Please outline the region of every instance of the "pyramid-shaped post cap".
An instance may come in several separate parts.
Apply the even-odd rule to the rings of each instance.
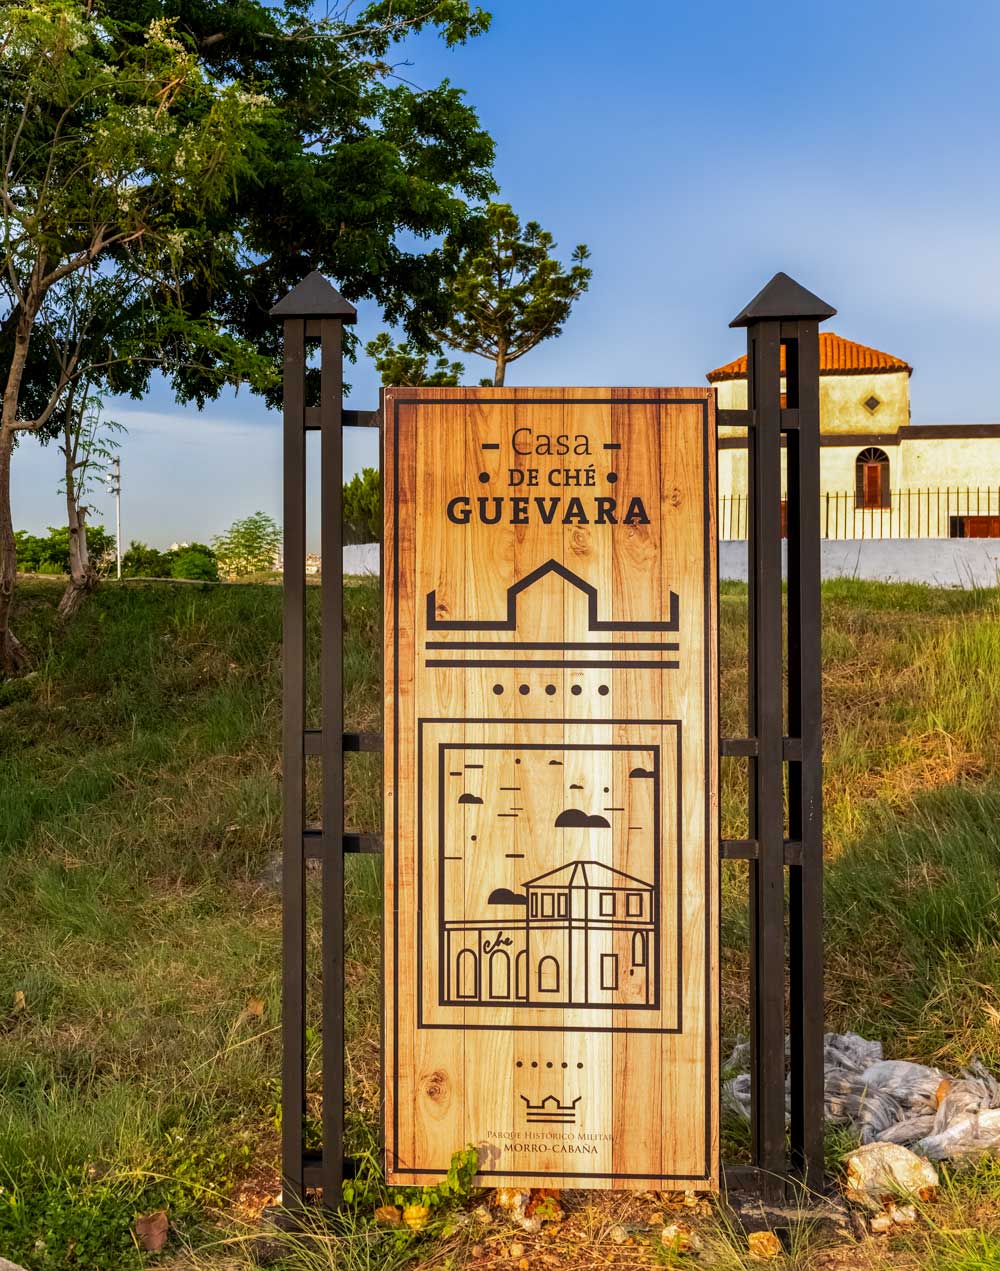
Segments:
[[[730,327],[745,327],[756,321],[767,320],[787,320],[806,319],[821,320],[834,316],[837,310],[806,289],[785,273],[779,271],[730,323]]]
[[[281,318],[336,318],[347,324],[356,324],[357,312],[354,306],[344,299],[320,272],[313,271],[270,310],[270,316]]]

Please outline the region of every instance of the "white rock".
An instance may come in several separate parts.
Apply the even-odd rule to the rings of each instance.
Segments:
[[[660,1238],[662,1244],[667,1248],[675,1252],[683,1253],[700,1251],[703,1246],[702,1241],[694,1231],[686,1223],[673,1223],[663,1227]]]
[[[848,1199],[874,1210],[881,1210],[885,1198],[915,1197],[925,1201],[932,1198],[938,1186],[938,1175],[930,1163],[905,1147],[890,1143],[871,1143],[861,1147],[846,1157],[847,1169],[845,1192]]]

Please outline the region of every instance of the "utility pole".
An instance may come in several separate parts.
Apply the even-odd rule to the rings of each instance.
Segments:
[[[120,511],[121,477],[120,457],[116,455],[111,462],[108,478],[108,490],[115,496],[116,514],[116,579],[121,580],[121,564],[122,560],[121,543],[121,520]]]

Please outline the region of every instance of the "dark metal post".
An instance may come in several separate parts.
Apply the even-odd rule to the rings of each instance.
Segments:
[[[749,432],[749,654],[750,820],[756,855],[750,866],[751,964],[752,1151],[764,1192],[777,1196],[790,1173],[813,1185],[821,1178],[823,1121],[822,870],[821,802],[819,398],[818,322],[836,311],[783,274],[777,274],[730,325],[747,327]],[[787,449],[788,611],[788,737],[784,737],[785,691],[782,645],[781,490],[781,436]],[[791,1062],[791,1163],[785,1148],[785,865],[790,867],[789,953]],[[785,762],[789,780],[789,823],[786,829],[784,793]],[[787,371],[785,404],[781,398],[782,372]]]
[[[344,972],[343,887],[344,874],[343,727],[342,326],[356,321],[356,312],[319,273],[312,273],[270,311],[284,321],[284,512],[283,641],[283,1020],[282,1167],[285,1204],[301,1204],[307,1186],[321,1185],[325,1206],[339,1205],[344,1174]],[[304,1144],[306,987],[305,934],[305,861],[307,853],[322,859],[322,1036],[323,1144],[318,1170],[308,1169]],[[306,431],[318,427],[321,434],[322,654],[320,729],[305,729],[305,631]],[[315,829],[308,832],[305,822],[305,755],[320,756],[322,785],[322,821],[317,854]],[[320,406],[309,409],[306,404],[306,337],[320,337]]]
[[[283,918],[282,1036],[283,1040],[282,1123],[283,1198],[290,1207],[304,1199],[303,1126],[305,1111],[305,882],[303,843],[305,807],[305,766],[302,739],[305,726],[305,431],[304,427],[305,323],[299,318],[284,322],[283,525],[283,840],[282,866]]]
[[[795,347],[796,383],[788,379],[788,405],[797,410],[798,427],[787,430],[789,532],[788,555],[788,766],[789,840],[802,845],[799,853],[789,861],[790,1144],[792,1173],[813,1190],[822,1185],[824,1088],[823,1014],[822,878],[823,864],[822,811],[821,606],[819,360],[818,323],[812,319],[781,324],[789,352]]]
[[[780,330],[778,321],[757,321],[748,332],[748,400],[755,419],[749,439],[755,483],[751,492],[749,580],[753,590],[751,641],[752,672],[749,699],[749,731],[757,740],[757,755],[750,760],[750,831],[758,846],[757,859],[750,864],[752,985],[751,990],[751,1040],[753,1069],[752,1132],[756,1163],[765,1173],[764,1188],[774,1194],[785,1171],[784,988],[784,800],[782,762],[783,708],[781,608],[782,604],[780,394]]]

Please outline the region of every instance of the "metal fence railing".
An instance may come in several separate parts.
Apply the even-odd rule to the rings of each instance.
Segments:
[[[979,537],[1000,538],[1000,486],[987,487],[963,487],[909,488],[893,491],[884,506],[869,507],[852,492],[842,491],[827,492],[820,495],[820,526],[822,536],[827,539],[952,538]],[[746,539],[748,508],[746,494],[724,494],[719,496],[719,535],[721,539]]]

